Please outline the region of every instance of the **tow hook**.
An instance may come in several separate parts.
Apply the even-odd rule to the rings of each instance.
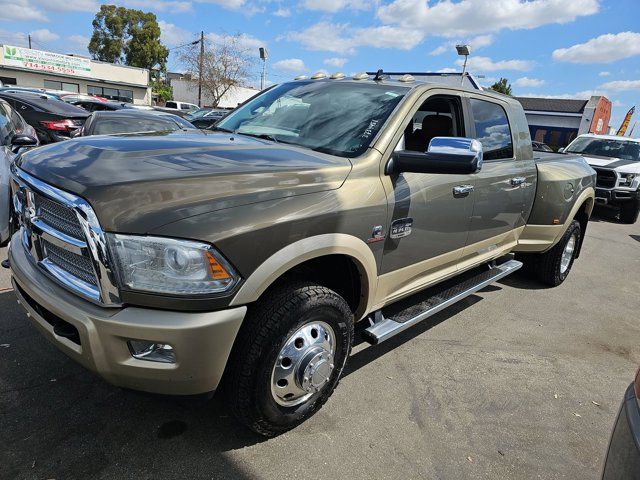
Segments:
[[[4,260],[0,263],[0,264],[3,268],[8,269],[10,269],[10,262],[8,258]]]

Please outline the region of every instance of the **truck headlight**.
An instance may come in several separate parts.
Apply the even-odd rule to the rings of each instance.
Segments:
[[[230,290],[238,281],[237,275],[233,269],[212,246],[206,243],[168,238],[117,234],[106,234],[121,286],[132,290],[181,295],[215,294]]]
[[[620,186],[625,186],[630,187],[632,184],[634,180],[636,175],[631,173],[620,173]]]

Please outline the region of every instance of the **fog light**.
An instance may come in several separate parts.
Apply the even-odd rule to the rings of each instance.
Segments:
[[[165,363],[176,363],[175,351],[171,345],[140,340],[129,340],[127,343],[132,356],[135,358],[143,360]]]

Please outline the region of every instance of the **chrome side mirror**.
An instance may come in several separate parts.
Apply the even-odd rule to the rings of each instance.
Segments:
[[[478,140],[464,137],[434,137],[428,145],[427,154],[439,155],[442,159],[456,163],[460,162],[465,163],[469,162],[471,173],[477,173],[482,169],[483,163],[483,149],[482,145]]]

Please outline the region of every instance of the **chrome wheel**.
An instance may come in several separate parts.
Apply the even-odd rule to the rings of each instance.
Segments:
[[[574,234],[569,238],[562,254],[560,268],[560,273],[563,274],[567,271],[570,265],[573,258],[574,253],[576,244],[576,235]]]
[[[279,353],[272,371],[271,382],[271,390],[274,401],[283,406],[290,407],[303,403],[313,395],[321,390],[329,381],[334,368],[334,360],[336,344],[336,338],[332,327],[324,322],[312,322],[302,326],[287,339]]]

